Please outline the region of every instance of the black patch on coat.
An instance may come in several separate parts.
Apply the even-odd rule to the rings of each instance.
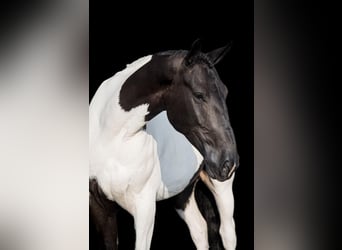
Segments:
[[[219,232],[220,224],[221,224],[220,217],[217,207],[216,202],[212,193],[202,181],[199,181],[196,186],[194,192],[195,190],[195,198],[200,211],[202,215],[205,219],[207,223],[208,233],[208,238],[209,242],[210,250],[224,250],[223,243]]]
[[[163,92],[170,84],[172,79],[171,76],[170,68],[166,59],[169,56],[153,55],[151,60],[140,68],[127,79],[123,85],[120,92],[119,101],[120,106],[126,111],[130,111],[130,110],[143,104],[149,104],[148,112],[151,112],[147,115],[146,120],[150,120],[156,115],[163,110],[165,110],[165,106],[163,100]]]

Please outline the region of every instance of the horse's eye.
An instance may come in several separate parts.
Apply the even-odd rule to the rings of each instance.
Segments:
[[[203,101],[205,100],[204,96],[205,95],[199,92],[195,92],[194,95],[196,99]]]

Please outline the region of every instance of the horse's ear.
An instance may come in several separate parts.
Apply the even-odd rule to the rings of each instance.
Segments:
[[[201,43],[200,39],[196,39],[193,43],[191,47],[191,48],[187,54],[184,59],[184,61],[186,65],[190,65],[192,63],[192,59],[194,55],[198,54],[201,50]]]
[[[232,42],[229,42],[226,46],[219,48],[207,53],[207,55],[211,62],[215,65],[221,61],[226,54],[230,51],[232,44]]]

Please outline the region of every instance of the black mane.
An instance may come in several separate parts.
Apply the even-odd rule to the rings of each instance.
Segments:
[[[191,67],[196,64],[204,64],[208,66],[209,68],[213,68],[214,66],[214,64],[213,63],[205,53],[204,53],[201,52],[195,55],[194,55],[190,63],[187,64],[188,67]],[[180,56],[184,57],[187,55],[188,51],[186,50],[167,50],[169,51],[165,51],[156,53],[156,55],[161,56]]]

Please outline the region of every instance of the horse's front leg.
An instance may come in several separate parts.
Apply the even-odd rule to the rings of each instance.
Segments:
[[[197,250],[205,250],[209,249],[208,242],[207,224],[200,211],[197,205],[195,198],[194,190],[196,184],[187,187],[182,193],[175,197],[175,206],[177,212],[180,216],[186,223],[190,232],[191,237],[195,245]]]
[[[117,241],[118,234],[117,225],[117,219],[116,217],[119,210],[119,206],[115,202],[108,200],[97,183],[95,179],[89,181],[89,191],[90,195],[89,198],[90,218],[95,226],[97,231],[101,237],[100,246],[98,246],[98,249],[113,250],[118,250]]]
[[[235,173],[229,180],[222,182],[212,179],[203,171],[201,171],[200,176],[203,182],[206,184],[213,194],[215,199],[220,216],[221,223],[220,228],[220,233],[222,240],[224,248],[228,250],[236,250],[236,241],[235,224],[233,216],[234,210],[234,198],[232,188]]]
[[[154,225],[156,208],[156,199],[152,191],[147,193],[141,194],[137,196],[134,202],[135,206],[133,213],[136,235],[135,250],[146,250],[150,249]]]

